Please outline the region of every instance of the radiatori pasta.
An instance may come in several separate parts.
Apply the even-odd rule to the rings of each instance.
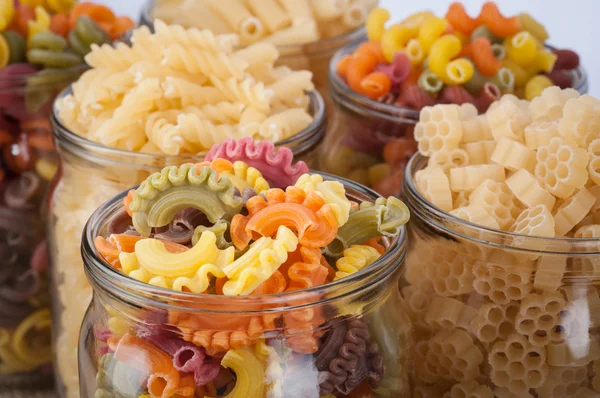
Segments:
[[[247,137],[250,143],[263,137],[275,142],[285,142],[309,160],[324,131],[323,107],[319,95],[312,91],[311,73],[306,71],[293,72],[289,68],[273,66],[279,52],[272,45],[263,43],[241,50],[235,50],[237,35],[215,35],[211,32],[166,25],[157,20],[155,34],[144,26],[132,32],[132,44],[119,43],[114,46],[95,46],[86,59],[91,67],[56,103],[55,110],[57,145],[65,162],[51,199],[52,231],[53,238],[50,244],[53,267],[59,286],[54,305],[59,310],[56,339],[57,366],[68,397],[79,397],[76,345],[80,324],[91,295],[76,247],[87,218],[99,205],[125,188],[139,183],[149,175],[165,166],[203,160],[206,153],[213,145],[229,139]],[[247,169],[232,166],[227,172],[236,183],[252,183],[257,190],[264,186],[249,160]],[[274,146],[264,143],[256,156],[268,159],[275,168],[286,163],[274,155]],[[161,275],[164,285],[178,284],[200,286],[201,278],[178,281]],[[276,170],[266,178],[285,178],[286,171]],[[243,140],[249,148],[254,146]]]
[[[227,150],[221,145],[214,148],[204,163],[168,167],[150,176],[124,198],[126,215],[110,233],[91,237],[104,270],[143,284],[143,288],[162,288],[161,294],[187,295],[185,307],[148,312],[141,322],[132,322],[104,301],[98,310],[110,316],[108,321],[93,322],[90,318],[99,317],[94,305],[84,324],[94,328],[95,343],[80,353],[81,363],[94,362],[82,384],[82,389],[103,396],[130,389],[134,396],[189,397],[227,397],[254,398],[298,396],[301,384],[305,396],[316,397],[332,394],[376,393],[383,389],[393,396],[404,396],[407,372],[396,359],[397,350],[384,350],[374,329],[388,327],[361,310],[361,303],[356,302],[356,307],[314,305],[303,290],[318,287],[326,289],[329,282],[342,283],[351,276],[369,275],[364,270],[383,256],[386,244],[397,239],[409,217],[406,206],[397,198],[351,203],[343,183],[315,174],[300,174],[307,169],[303,163],[288,166],[297,170],[288,175],[289,186],[264,184],[259,195],[251,182],[231,177],[230,169],[250,170],[244,160],[235,160],[243,143],[231,141]],[[288,304],[292,303],[292,291],[301,294],[303,306],[283,311],[268,303],[269,295],[288,293]],[[174,239],[158,232],[174,226],[178,219],[187,224],[187,239]],[[228,301],[219,308],[232,312],[228,318],[204,305],[215,298]],[[268,172],[267,162],[254,162],[255,181],[261,180],[263,171]],[[271,312],[244,311],[253,299]],[[396,345],[399,334],[388,336],[387,344]],[[396,283],[391,283],[393,294],[397,294]],[[400,330],[403,326],[394,324],[393,329]]]

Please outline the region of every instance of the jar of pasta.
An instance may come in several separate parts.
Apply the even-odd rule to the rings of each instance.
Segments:
[[[50,131],[49,115],[53,99],[62,89],[78,77],[83,69],[79,67],[62,70],[51,70],[39,71],[33,64],[15,63],[0,69],[0,391],[11,393],[22,390],[40,390],[50,389],[52,385],[51,324],[44,214],[45,214],[44,198],[57,166],[57,158]]]
[[[63,93],[55,106],[52,122],[52,130],[61,159],[59,173],[55,179],[50,197],[50,213],[49,218],[50,234],[49,245],[55,290],[53,299],[55,334],[55,348],[57,376],[63,397],[79,398],[79,386],[77,366],[77,340],[82,320],[93,291],[86,281],[81,260],[79,244],[86,220],[98,206],[127,187],[140,183],[150,174],[161,170],[164,166],[203,161],[208,152],[173,156],[165,155],[156,150],[152,153],[136,152],[113,148],[91,141],[68,128],[62,117],[60,102],[72,92],[68,90]],[[258,146],[250,137],[239,144],[226,140],[214,147],[211,153],[227,153],[236,160],[246,160],[248,164],[263,161],[272,166],[271,178],[276,178],[293,169],[290,163],[292,153],[312,167],[316,156],[315,151],[324,134],[326,122],[323,100],[317,92],[310,92],[308,111],[312,121],[298,133],[275,144],[264,141]]]
[[[149,0],[141,12],[141,23],[152,27],[154,18],[188,28],[208,29],[217,34],[234,33],[240,36],[240,46],[246,47],[259,42],[266,42],[276,45],[281,57],[276,64],[289,67],[294,70],[307,70],[312,72],[315,85],[327,101],[327,72],[330,59],[338,49],[348,44],[363,40],[365,36],[363,25],[370,11],[377,6],[379,0],[347,0],[325,1],[291,0],[278,1],[274,0],[253,0],[244,2],[240,0],[225,2],[198,0],[193,1]]]
[[[406,207],[397,198],[384,199],[360,185],[325,174],[296,175],[267,184],[261,182],[261,171],[267,170],[264,164],[258,167],[255,181],[247,181],[241,194],[233,189],[242,187],[228,170],[232,167],[226,158],[211,157],[211,162],[167,168],[144,181],[137,190],[121,194],[98,209],[87,224],[82,244],[85,271],[95,293],[81,328],[79,358],[82,396],[88,396],[237,397],[252,398],[275,397],[410,397],[409,383],[412,330],[398,287],[406,246],[403,224],[409,219]],[[156,227],[172,218],[196,226],[185,241],[157,233]],[[152,255],[145,247],[149,244],[159,247]],[[163,214],[161,222],[153,217],[155,210]],[[160,185],[161,194],[146,196]],[[154,256],[157,269],[145,260]]]
[[[551,215],[544,204],[523,210],[510,192],[519,192],[519,198],[527,202],[546,195],[534,179],[527,185],[518,183],[520,176],[507,178],[506,184],[487,179],[475,191],[454,195],[461,207],[449,213],[440,209],[437,192],[444,191],[442,182],[428,186],[436,169],[423,170],[429,161],[425,156],[415,155],[408,165],[404,183],[404,197],[411,212],[411,222],[408,229],[409,247],[402,290],[416,333],[415,366],[413,397],[441,396],[450,391],[451,396],[469,395],[505,397],[595,397],[599,394],[600,339],[598,334],[600,299],[597,267],[600,249],[598,222],[599,189],[589,186],[580,190],[571,200],[559,201]],[[510,232],[500,231],[493,219],[508,221],[521,212]],[[485,208],[495,209],[492,217],[482,210],[476,217],[474,212]],[[574,226],[575,234],[566,233],[565,225]],[[536,198],[523,193],[536,191],[540,196]],[[424,197],[436,198],[436,206]],[[581,219],[590,210],[588,218]]]
[[[400,195],[405,166],[417,147],[412,134],[419,115],[419,111],[406,107],[375,101],[353,91],[337,74],[336,67],[340,59],[354,50],[356,45],[346,47],[334,56],[330,65],[329,78],[330,94],[335,106],[335,110],[330,117],[328,129],[322,148],[319,165],[321,170],[353,180],[370,187],[385,196]]]

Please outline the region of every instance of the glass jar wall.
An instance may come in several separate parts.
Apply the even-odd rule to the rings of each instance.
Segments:
[[[52,120],[52,129],[61,159],[60,170],[54,181],[50,198],[49,231],[50,235],[49,244],[54,293],[53,300],[55,335],[55,357],[59,391],[63,397],[79,398],[79,385],[77,367],[77,343],[81,322],[92,295],[92,290],[85,279],[79,246],[84,225],[88,218],[97,207],[126,188],[140,183],[149,175],[169,165],[178,165],[191,162],[195,163],[203,160],[203,154],[173,157],[151,154],[137,153],[114,149],[89,141],[68,130],[61,122],[55,109]],[[310,167],[314,162],[316,149],[324,133],[326,122],[323,101],[319,94],[315,92],[310,94],[311,102],[309,113],[315,118],[312,124],[294,137],[277,143],[276,147],[286,146],[293,151],[297,160],[305,160]]]
[[[37,72],[34,67],[26,64],[14,64],[0,71],[0,391],[9,393],[21,390],[43,390],[52,387],[50,301],[48,291],[47,259],[44,218],[44,198],[57,166],[57,158],[50,131],[49,114],[54,97],[81,74],[82,68],[59,71],[49,71]]]
[[[188,363],[192,352],[202,356],[205,367],[197,372],[220,372],[214,381],[203,385],[196,377],[196,390],[177,396],[261,398],[269,396],[317,398],[321,396],[374,397],[409,397],[410,355],[413,341],[412,330],[398,287],[406,246],[404,229],[398,237],[382,241],[387,251],[374,264],[356,274],[333,283],[305,290],[271,295],[236,297],[183,293],[148,285],[127,277],[104,262],[94,247],[94,238],[108,234],[113,221],[123,210],[123,193],[96,211],[86,227],[82,249],[86,273],[94,289],[94,297],[81,329],[79,360],[81,380],[81,396],[136,396],[148,388],[153,396],[171,396],[155,369],[145,367],[173,348],[183,349],[165,364],[175,361]],[[375,193],[348,181],[343,181],[349,198],[358,202],[376,200]],[[175,371],[180,388],[188,375]],[[134,349],[123,355],[128,348]]]
[[[331,59],[336,52],[341,48],[347,45],[365,40],[366,36],[364,28],[360,27],[348,32],[314,42],[305,44],[289,45],[278,46],[280,56],[277,62],[277,66],[287,66],[294,70],[307,70],[313,72],[313,82],[316,88],[323,96],[328,103],[329,101],[327,78],[328,70]],[[150,0],[145,5],[141,12],[140,23],[147,26],[152,27],[153,23],[153,10],[155,6],[155,0]]]
[[[415,173],[426,165],[427,159],[417,154],[408,165],[404,188],[404,197],[412,215],[408,233],[410,244],[403,281],[402,291],[416,332],[415,367],[413,397],[441,396],[447,392],[502,397],[566,397],[599,395],[600,337],[598,330],[600,319],[599,273],[600,243],[599,239],[539,238],[492,230],[466,222],[438,209],[426,201],[418,192],[415,185]]]

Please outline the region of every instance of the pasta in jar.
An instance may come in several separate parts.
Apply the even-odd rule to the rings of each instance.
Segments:
[[[455,143],[446,135],[445,146],[435,145],[436,134],[418,134],[419,152],[409,163],[405,183],[406,202],[414,217],[408,231],[411,241],[403,290],[404,297],[411,303],[411,318],[422,330],[417,335],[415,378],[417,385],[442,387],[441,394],[477,387],[476,382],[488,387],[495,396],[527,396],[532,393],[541,398],[577,395],[581,389],[589,389],[591,396],[600,394],[588,369],[592,368],[600,353],[596,328],[598,297],[597,255],[600,244],[597,214],[600,188],[587,172],[597,134],[580,124],[600,113],[600,101],[588,95],[580,95],[574,90],[551,86],[530,102],[507,94],[482,116],[491,124],[489,132],[481,127],[465,130]],[[464,164],[449,165],[447,171],[431,161],[438,153],[479,142],[495,142],[490,156],[480,157],[474,165],[467,156]],[[436,105],[422,109],[416,131],[434,131],[427,125],[450,120],[459,110],[457,105]],[[559,131],[558,126],[574,123],[582,127]],[[451,343],[451,336],[461,336]]]
[[[256,56],[258,48],[236,49],[237,35],[215,35],[207,30],[189,29],[156,21],[154,34],[145,25],[131,32],[131,45],[125,44],[94,46],[86,59],[91,68],[56,100],[53,118],[55,139],[62,158],[61,173],[56,180],[50,201],[50,252],[55,280],[59,281],[53,303],[57,310],[55,339],[57,368],[63,397],[79,397],[76,338],[92,292],[85,278],[77,245],[88,217],[99,205],[127,187],[140,183],[150,174],[167,166],[202,161],[211,147],[233,138],[241,140],[241,145],[224,145],[222,150],[241,156],[247,154],[251,157],[246,163],[254,167],[253,161],[265,160],[275,168],[286,167],[287,155],[276,150],[286,146],[312,166],[316,148],[324,132],[324,107],[321,97],[314,91],[310,72],[274,66],[278,49],[265,43],[255,44],[271,55],[264,59]],[[237,182],[254,181],[256,175],[248,170],[232,169],[231,176]],[[255,146],[253,141],[264,137],[274,141]],[[285,178],[283,170],[272,173],[272,178]]]
[[[72,1],[54,1],[49,2],[11,1],[2,3],[0,23],[0,255],[0,373],[0,391],[11,396],[50,391],[53,385],[51,334],[50,290],[45,220],[46,210],[45,199],[51,181],[57,170],[58,161],[51,134],[49,118],[53,101],[59,92],[79,77],[85,69],[83,58],[92,43],[108,42],[120,36],[134,24],[129,18],[119,17],[106,7],[89,2],[86,13]],[[107,17],[102,26],[94,15],[94,10],[102,9]]]
[[[399,267],[404,246],[402,225],[408,221],[407,207],[397,198],[377,199],[358,184],[344,184],[329,175],[309,174],[305,163],[288,164],[286,178],[265,179],[270,168],[265,160],[248,165],[232,149],[241,143],[231,142],[229,151],[221,146],[213,148],[204,163],[170,166],[148,177],[138,188],[118,196],[93,214],[83,243],[88,271],[101,272],[100,280],[91,279],[96,293],[83,325],[81,337],[85,349],[79,352],[82,365],[82,394],[108,395],[128,391],[137,396],[239,397],[296,396],[312,397],[359,394],[409,396],[408,371],[412,332],[407,316],[397,310]],[[135,289],[135,297],[146,304],[133,306],[120,298],[120,289]],[[153,306],[149,294],[166,297],[166,307]],[[242,181],[232,169],[255,175]],[[106,229],[117,216],[120,227]],[[353,291],[350,301],[337,292]],[[365,280],[378,276],[379,281],[370,283]],[[186,233],[175,232],[182,226]]]

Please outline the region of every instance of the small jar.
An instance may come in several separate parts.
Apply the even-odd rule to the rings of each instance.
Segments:
[[[79,351],[81,397],[104,396],[137,396],[148,386],[153,396],[161,396],[164,385],[145,365],[159,358],[134,349],[127,358],[123,354],[124,347],[143,338],[148,350],[162,354],[180,347],[206,355],[205,362],[223,366],[216,380],[196,390],[195,397],[224,397],[236,383],[234,397],[259,398],[268,396],[317,398],[341,389],[347,397],[409,397],[410,354],[413,340],[412,330],[398,287],[406,246],[404,228],[399,236],[382,240],[386,250],[382,257],[367,268],[345,279],[309,289],[279,294],[236,297],[177,292],[145,284],[128,277],[106,263],[94,247],[94,238],[106,235],[112,219],[123,211],[123,198],[127,193],[122,193],[94,213],[86,227],[82,244],[82,253],[86,274],[94,290],[93,300],[86,314],[81,331]],[[377,194],[349,181],[323,174],[324,179],[343,182],[349,199],[359,202],[376,200]],[[175,354],[171,361],[185,361],[189,354]],[[319,348],[316,353],[308,342],[317,339]],[[202,335],[213,341],[205,351]],[[236,382],[225,368],[229,367],[236,375]],[[253,386],[247,390],[242,390],[242,385]],[[340,372],[334,378],[332,368]]]
[[[85,279],[79,246],[83,229],[88,218],[97,207],[126,188],[140,183],[151,174],[160,170],[166,166],[200,162],[204,159],[204,154],[181,156],[170,156],[132,152],[111,148],[85,139],[66,128],[54,108],[52,119],[52,130],[61,159],[60,169],[53,183],[53,188],[50,194],[49,235],[49,248],[53,278],[54,340],[58,387],[62,397],[79,398],[79,385],[77,373],[77,340],[82,319],[92,296],[92,290]],[[309,112],[315,120],[307,128],[289,139],[276,143],[275,147],[288,147],[294,152],[296,160],[304,160],[310,167],[314,165],[317,148],[325,132],[326,119],[323,101],[318,92],[311,92]],[[69,93],[70,89],[62,93],[61,97]]]
[[[21,391],[46,390],[52,388],[51,320],[48,284],[44,213],[44,198],[57,166],[57,158],[50,131],[49,114],[54,97],[81,74],[83,67],[65,70],[61,73],[39,72],[30,64],[11,64],[0,71],[0,391],[17,394]]]
[[[404,185],[404,198],[411,212],[411,221],[408,229],[409,245],[402,290],[415,329],[416,339],[414,358],[415,368],[413,393],[415,397],[442,396],[452,389],[453,394],[475,394],[480,396],[549,398],[553,397],[598,396],[599,392],[583,391],[592,395],[575,395],[580,388],[598,389],[600,370],[600,308],[599,283],[600,239],[546,238],[526,236],[480,227],[441,211],[421,196],[415,185],[415,173],[426,166],[427,159],[417,154],[408,164]]]
[[[362,26],[342,34],[310,43],[303,44],[278,46],[280,56],[277,62],[277,66],[287,66],[294,70],[310,70],[313,74],[313,82],[316,88],[322,95],[325,99],[325,101],[329,102],[327,79],[328,70],[330,61],[334,54],[341,48],[350,44],[360,42],[366,39],[366,34],[365,30]],[[153,11],[156,1],[150,0],[143,7],[140,18],[140,24],[153,27]]]
[[[353,52],[358,45],[346,46],[334,56],[329,66],[329,78],[330,94],[335,106],[335,112],[331,112],[329,124],[320,159],[320,170],[354,180],[372,188],[384,196],[400,195],[404,170],[408,161],[417,148],[412,134],[420,113],[416,110],[375,101],[353,91],[337,74],[336,66],[341,58]]]

